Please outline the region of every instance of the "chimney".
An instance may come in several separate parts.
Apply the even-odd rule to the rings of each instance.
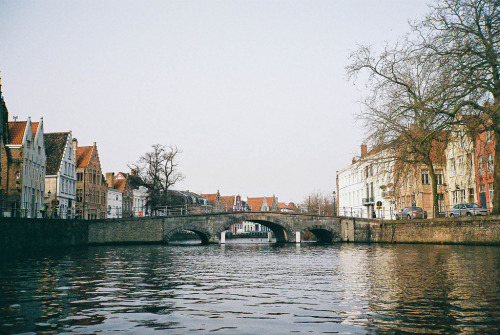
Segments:
[[[72,143],[74,154],[76,159],[78,144],[78,140],[75,138],[73,138]]]
[[[114,189],[114,172],[107,172],[106,175],[106,181],[108,188]]]
[[[362,157],[366,156],[367,152],[367,145],[365,144],[361,144],[361,157]]]

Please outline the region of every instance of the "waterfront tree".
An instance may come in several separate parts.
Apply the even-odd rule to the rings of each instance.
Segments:
[[[175,146],[170,145],[154,144],[151,151],[147,152],[139,158],[136,162],[129,165],[129,168],[135,171],[136,179],[137,183],[144,185],[148,189],[147,206],[153,213],[168,206],[169,202],[169,189],[184,178],[183,174],[178,169],[178,155],[183,152]]]
[[[388,46],[380,53],[376,53],[373,47],[361,46],[351,54],[351,61],[347,69],[351,78],[355,78],[363,70],[368,70],[368,82],[369,93],[363,102],[364,112],[361,116],[368,128],[370,137],[375,144],[388,143],[392,139],[405,138],[400,135],[408,130],[402,127],[401,108],[416,114],[410,124],[418,125],[419,140],[414,143],[424,149],[424,140],[431,141],[442,136],[441,132],[464,120],[474,120],[472,128],[469,123],[465,125],[473,133],[478,131],[492,131],[498,144],[500,139],[500,0],[442,0],[433,2],[429,14],[422,20],[411,24],[412,32],[395,45]],[[500,189],[500,145],[495,145],[494,178],[494,189]],[[499,191],[494,192],[493,206],[496,213],[500,208]],[[380,116],[370,116],[376,109]],[[391,131],[384,130],[382,126],[390,126]],[[459,115],[473,116],[460,119]],[[369,116],[378,121],[368,121]]]
[[[321,192],[313,192],[305,198],[300,207],[308,212],[307,213],[323,215],[335,215],[335,203],[332,194],[325,194]]]

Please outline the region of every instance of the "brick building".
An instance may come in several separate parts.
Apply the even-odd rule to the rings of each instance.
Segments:
[[[39,122],[32,122],[29,117],[27,121],[8,122],[5,128],[6,132],[5,137],[5,141],[2,141],[0,192],[3,210],[2,215],[7,216],[16,216],[32,218],[41,217],[41,211],[44,200],[46,161],[43,131],[43,119]]]
[[[496,143],[494,137],[493,131],[487,131],[479,134],[479,135],[476,139],[475,152],[476,186],[478,203],[479,202],[480,207],[492,209],[492,203],[494,188],[494,173],[495,147]]]
[[[87,220],[94,219],[105,219],[107,208],[107,186],[102,172],[96,143],[94,142],[92,146],[79,147],[77,139],[73,139],[73,149],[76,153],[76,174],[77,178],[76,191],[76,213],[77,217]]]

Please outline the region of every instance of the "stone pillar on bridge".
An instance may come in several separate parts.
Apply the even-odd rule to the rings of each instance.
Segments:
[[[301,232],[296,232],[296,237],[295,241],[296,243],[300,243],[301,241]]]
[[[268,242],[271,242],[272,240],[272,233],[270,230],[268,233]]]
[[[221,236],[220,241],[221,244],[225,244],[226,231],[222,231],[224,232],[221,232]]]

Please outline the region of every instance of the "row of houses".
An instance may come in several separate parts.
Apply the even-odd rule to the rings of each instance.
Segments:
[[[87,146],[81,146],[71,131],[51,133],[45,133],[43,117],[39,122],[33,122],[30,117],[25,121],[14,120],[9,122],[9,114],[2,93],[0,80],[0,137],[1,141],[0,164],[0,217],[21,217],[34,218],[47,217],[93,219],[100,219],[152,215],[148,208],[148,190],[143,186],[133,185],[135,172],[102,172],[97,143]],[[172,190],[168,192],[177,200],[175,205],[154,211],[158,215],[177,214],[211,211],[294,211],[296,205],[279,203],[276,196],[242,199],[240,195],[232,196],[221,196],[219,192],[212,194],[196,194],[192,192]],[[249,227],[243,227],[247,230],[256,230]]]
[[[425,164],[400,167],[393,158],[392,149],[376,147],[369,151],[366,144],[362,144],[360,156],[353,158],[352,164],[337,172],[337,209],[340,216],[394,218],[398,211],[407,206],[416,206],[424,208],[427,212],[429,217],[433,217],[432,188],[429,168]],[[464,127],[457,127],[446,134],[448,139],[445,146],[433,146],[431,154],[437,187],[438,209],[440,216],[445,216],[454,205],[465,203],[477,203],[482,207],[491,209],[494,189],[493,182],[495,140],[492,131],[487,131],[480,133],[473,138],[465,133]]]
[[[24,121],[17,120],[9,121],[9,113],[2,93],[0,81],[0,137],[1,141],[0,164],[0,216],[37,218],[47,216],[65,218],[99,219],[116,217],[139,216],[144,213],[147,193],[144,188],[133,189],[128,181],[129,174],[121,172],[103,174],[101,167],[97,145],[81,146],[71,132],[44,133],[44,119],[34,123],[30,118]]]

